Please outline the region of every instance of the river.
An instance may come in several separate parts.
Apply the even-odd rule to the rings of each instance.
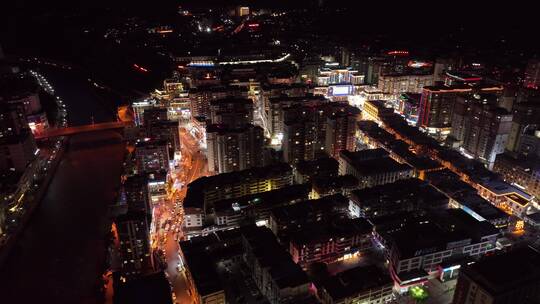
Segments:
[[[45,197],[33,215],[21,237],[0,272],[0,293],[3,303],[74,303],[102,303],[103,299],[99,291],[102,284],[99,279],[106,266],[106,242],[110,226],[110,220],[107,214],[107,207],[114,199],[119,186],[124,149],[121,136],[113,131],[100,132],[73,136],[55,174]],[[114,105],[109,105],[92,91],[91,86],[68,74],[63,75],[59,72],[49,74],[43,73],[67,105],[70,125],[84,124],[89,123],[92,115],[96,122],[114,120]]]

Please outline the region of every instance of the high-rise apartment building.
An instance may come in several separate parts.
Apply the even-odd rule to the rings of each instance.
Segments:
[[[229,97],[243,97],[247,98],[248,94],[247,90],[241,88],[236,86],[201,86],[203,87],[193,88],[189,90],[190,107],[192,117],[202,117],[209,118],[210,114],[210,103],[215,100],[222,99]]]
[[[263,165],[262,153],[265,139],[263,129],[257,126],[250,124],[239,127],[230,127],[223,125],[208,125],[207,130],[208,164],[210,172],[223,173],[248,169],[252,167],[258,167]]]
[[[421,128],[425,129],[429,134],[437,137],[444,138],[450,133],[452,120],[452,113],[457,96],[461,96],[476,93],[488,93],[501,94],[503,90],[501,86],[493,85],[475,84],[477,85],[459,84],[450,86],[442,85],[428,86],[423,88],[419,108],[419,116],[417,125]]]
[[[241,127],[247,124],[253,124],[253,109],[254,105],[251,99],[245,98],[238,98],[230,97],[227,98],[210,101],[210,114],[209,119],[212,124],[219,124],[231,127]]]
[[[491,167],[495,161],[496,155],[504,152],[511,126],[512,120],[512,114],[502,108],[497,107],[497,97],[492,95],[483,96],[475,94],[473,95],[457,96],[453,111],[450,135],[456,140],[467,154],[474,158],[478,159]]]
[[[360,111],[354,107],[339,103],[329,103],[313,106],[306,106],[298,105],[289,107],[283,110],[284,132],[282,144],[286,162],[294,163],[303,160],[311,160],[319,158],[326,155],[334,156],[338,155],[339,151],[349,149],[354,150],[354,137],[356,130],[356,122],[359,118]]]
[[[150,245],[150,227],[146,213],[138,211],[128,211],[127,213],[119,216],[114,220],[119,242],[120,267],[121,273],[129,279],[147,273],[153,269],[153,262]]]

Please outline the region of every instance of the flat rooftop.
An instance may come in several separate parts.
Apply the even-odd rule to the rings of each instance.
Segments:
[[[331,172],[335,175],[337,175],[339,164],[337,160],[331,157],[323,157],[325,158],[320,158],[316,160],[306,161],[301,161],[296,165],[296,169],[300,174],[305,175],[311,176],[316,175],[320,172],[329,173]]]
[[[245,208],[251,207],[258,208],[269,208],[301,199],[307,199],[311,188],[308,184],[297,184],[294,185],[274,190],[251,195],[244,196],[237,198],[221,200],[213,203],[214,209],[216,213],[236,210],[239,211]]]
[[[188,187],[186,197],[184,201],[184,207],[189,207],[202,208],[204,204],[204,192],[208,189],[243,183],[246,183],[252,180],[260,180],[280,177],[293,174],[291,166],[285,163],[278,163],[271,165],[262,167],[258,167],[245,170],[202,177],[194,181],[186,186]]]
[[[267,269],[272,278],[280,288],[292,288],[309,283],[308,277],[301,267],[294,262],[289,254],[283,249],[270,229],[263,227],[254,227],[244,234],[245,244],[249,246],[260,266]]]
[[[362,175],[368,176],[378,174],[385,172],[396,172],[408,170],[412,170],[412,167],[406,164],[401,164],[397,162],[389,157],[382,157],[380,158],[370,159],[361,161],[353,162],[353,167]]]
[[[373,229],[371,224],[365,218],[357,218],[353,219],[347,218],[337,219],[328,222],[321,223],[315,222],[303,226],[297,230],[291,233],[290,238],[291,242],[299,245],[326,242],[332,239],[351,237],[357,235],[361,235],[370,234]]]
[[[327,291],[330,296],[335,302],[339,302],[339,300],[357,295],[371,290],[393,285],[393,280],[386,271],[381,269],[374,265],[362,267],[356,267],[337,274],[325,280],[322,284],[323,288]]]
[[[527,285],[532,284],[538,285],[540,281],[540,252],[530,247],[521,247],[498,255],[486,257],[475,263],[462,268],[461,272],[465,274],[490,293],[496,295],[503,294]]]

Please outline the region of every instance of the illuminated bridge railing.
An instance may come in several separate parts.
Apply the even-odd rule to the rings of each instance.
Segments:
[[[41,139],[50,138],[64,136],[68,136],[83,133],[93,132],[100,131],[108,130],[121,129],[125,127],[127,123],[115,121],[117,122],[110,122],[93,124],[60,128],[50,129],[46,131],[39,134],[35,134],[34,138],[38,140]]]

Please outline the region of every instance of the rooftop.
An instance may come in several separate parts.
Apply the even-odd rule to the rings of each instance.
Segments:
[[[345,150],[341,150],[340,153],[340,157],[343,158],[349,162],[360,162],[360,161],[376,159],[388,156],[389,154],[385,149],[381,148],[376,148],[378,149],[370,149],[352,152],[352,151]]]
[[[276,283],[281,288],[292,288],[309,283],[308,277],[301,267],[294,262],[291,257],[281,246],[277,241],[275,236],[270,229],[263,227],[254,227],[244,234],[245,243],[251,248],[247,251],[253,253],[261,268],[266,269]]]
[[[479,222],[460,209],[449,209],[437,214],[431,214],[425,217],[410,222],[398,231],[388,233],[385,237],[391,239],[400,253],[400,258],[404,259],[439,251],[446,250],[449,243],[469,240],[471,243],[478,242],[482,237],[496,235],[500,232],[493,225],[488,222]]]
[[[274,190],[251,195],[244,196],[237,198],[221,200],[213,203],[214,209],[216,213],[230,211],[236,209],[239,211],[247,207],[264,208],[269,208],[300,199],[307,199],[310,189],[309,185],[305,184],[298,184]]]
[[[415,201],[425,207],[439,207],[441,202],[448,204],[448,198],[424,181],[415,178],[409,179],[399,180],[393,183],[375,186],[368,188],[353,190],[351,194],[351,200],[360,203],[362,208],[377,207],[384,205],[389,207],[396,204],[400,204],[410,200]]]
[[[372,289],[377,289],[386,286],[392,286],[393,281],[387,272],[378,268],[378,267],[374,265],[362,267],[356,267],[337,274],[338,275],[333,276],[322,282],[323,287],[334,301],[337,302],[341,299],[354,296],[361,293],[366,292]]]
[[[518,289],[529,284],[534,284],[538,285],[540,281],[540,253],[536,250],[530,247],[521,247],[499,255],[491,256],[487,257],[473,264],[466,266],[460,271],[470,278],[491,294],[496,295],[501,294]]]
[[[184,207],[189,207],[202,208],[204,205],[204,192],[212,188],[216,189],[216,188],[233,185],[247,183],[256,180],[261,180],[286,176],[292,174],[292,168],[287,163],[278,163],[269,166],[252,168],[250,169],[220,174],[212,176],[205,176],[198,179],[189,184],[184,202]]]
[[[334,195],[328,196],[315,200],[310,200],[301,202],[291,205],[281,207],[272,210],[272,215],[276,222],[286,224],[293,224],[296,222],[303,222],[312,221],[323,216],[330,218],[340,214],[344,215],[347,211],[348,201],[349,200],[339,193]]]
[[[405,164],[401,164],[397,162],[389,157],[385,157],[383,158],[371,160],[367,160],[357,164],[356,169],[361,172],[361,174],[365,175],[369,175],[378,174],[382,172],[394,172],[408,170],[413,169],[409,165]]]
[[[299,173],[303,175],[314,176],[320,173],[325,173],[324,176],[328,175],[327,173],[331,173],[330,175],[337,175],[339,165],[338,161],[333,158],[329,157],[323,157],[325,158],[320,158],[316,160],[306,161],[302,160],[296,165],[296,169]]]
[[[345,238],[360,235],[370,234],[372,231],[372,226],[365,218],[357,218],[353,219],[347,218],[338,218],[328,222],[321,223],[319,222],[313,222],[303,226],[297,230],[291,233],[290,238],[291,242],[299,245],[324,242],[330,241],[333,239]]]
[[[340,175],[342,176],[315,178],[312,182],[314,190],[319,193],[326,193],[332,190],[338,190],[344,188],[353,188],[357,187],[359,183],[358,179],[351,175]]]

